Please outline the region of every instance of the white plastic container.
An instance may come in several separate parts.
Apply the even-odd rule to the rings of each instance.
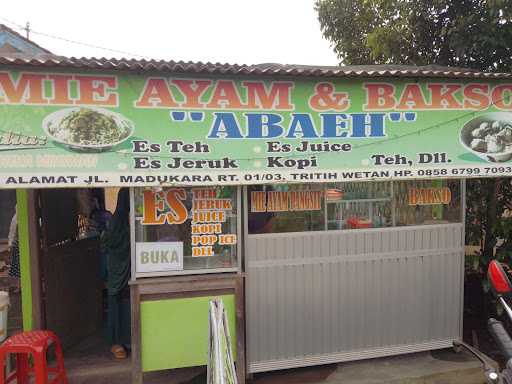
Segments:
[[[9,293],[5,291],[0,291],[0,342],[1,342],[6,339],[7,335],[8,309],[10,303],[9,300]]]

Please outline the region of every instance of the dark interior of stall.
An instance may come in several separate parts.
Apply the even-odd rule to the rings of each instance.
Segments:
[[[40,249],[39,261],[41,280],[41,302],[43,327],[54,331],[59,337],[63,347],[66,366],[70,378],[77,382],[94,374],[121,375],[128,381],[131,371],[130,358],[114,359],[106,337],[107,319],[106,256],[101,247],[101,236],[116,207],[118,189],[106,189],[91,188],[87,189],[48,189],[39,191]],[[91,365],[97,369],[91,370]]]
[[[33,295],[39,293],[40,313],[36,314],[40,319],[41,327],[55,332],[63,345],[66,368],[70,380],[80,382],[92,373],[106,372],[110,375],[120,374],[129,379],[131,367],[130,359],[117,360],[113,357],[105,337],[107,313],[106,268],[106,259],[100,245],[100,236],[115,209],[118,189],[114,188],[104,189],[43,189],[36,191],[39,249],[36,262],[31,267],[38,266],[40,290],[33,290]],[[9,291],[11,305],[9,309],[8,328],[8,336],[22,330],[22,321],[20,291],[20,279],[11,272],[17,268],[9,242],[9,231],[16,204],[16,191],[0,190],[0,263],[1,289]],[[95,366],[96,370],[91,370],[90,366]]]
[[[130,359],[118,360],[114,359],[106,340],[107,306],[106,271],[106,257],[101,245],[101,235],[115,210],[118,189],[91,189],[47,189],[39,191],[40,240],[41,248],[39,261],[41,284],[41,302],[43,326],[54,331],[58,336],[63,346],[68,375],[76,381],[82,376],[91,374],[90,366],[95,366],[98,372],[108,372],[112,374],[123,374],[128,377],[130,373]]]
[[[58,334],[65,349],[77,344],[85,337],[99,331],[102,323],[102,284],[100,272],[100,249],[99,238],[90,227],[90,220],[92,208],[92,190],[66,190],[41,190],[40,195],[41,221],[41,253],[40,264],[42,285],[43,317],[46,327],[53,330]],[[101,195],[96,192],[95,201],[101,200]]]

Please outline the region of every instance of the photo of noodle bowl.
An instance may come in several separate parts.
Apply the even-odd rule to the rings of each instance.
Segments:
[[[64,145],[74,150],[80,151],[97,152],[106,151],[128,139],[134,133],[134,124],[123,116],[119,114],[105,109],[92,107],[76,107],[59,110],[50,114],[43,120],[42,127],[46,134],[54,141]]]

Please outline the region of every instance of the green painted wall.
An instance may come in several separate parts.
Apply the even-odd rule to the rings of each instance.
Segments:
[[[21,288],[22,305],[23,325],[24,330],[31,330],[33,327],[32,304],[32,288],[31,275],[30,254],[29,233],[28,210],[28,191],[18,189],[16,192],[18,229],[20,256]]]
[[[216,297],[221,298],[227,311],[230,331],[232,341],[233,353],[236,354],[235,319],[235,300],[234,295],[185,298],[142,302],[141,307],[142,364],[143,372],[184,367],[206,365],[208,348],[208,313],[209,301]]]

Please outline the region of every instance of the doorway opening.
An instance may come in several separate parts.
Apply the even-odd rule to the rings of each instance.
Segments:
[[[125,359],[115,358],[111,351],[111,347],[107,339],[107,317],[108,309],[107,278],[107,263],[106,254],[101,240],[116,208],[118,188],[103,189],[90,188],[88,189],[51,189],[39,190],[37,196],[38,205],[40,250],[38,257],[40,294],[41,311],[40,315],[42,327],[51,330],[57,334],[63,346],[66,368],[70,381],[79,382],[92,379],[91,375],[101,377],[125,377],[129,379],[131,372],[131,360],[128,352]],[[129,352],[129,343],[125,349]],[[128,317],[127,330],[130,326]]]

